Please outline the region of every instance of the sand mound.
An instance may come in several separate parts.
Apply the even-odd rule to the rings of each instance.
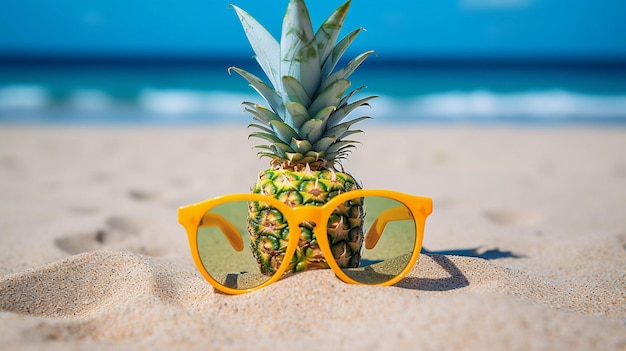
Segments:
[[[90,340],[123,340],[139,345],[147,338],[163,339],[172,347],[183,341],[202,343],[208,327],[212,341],[219,345],[243,349],[255,346],[254,339],[269,345],[278,340],[289,340],[291,333],[297,332],[301,341],[317,346],[347,348],[352,344],[333,331],[346,330],[355,346],[371,349],[427,344],[430,337],[444,338],[448,335],[463,335],[476,318],[484,324],[453,344],[460,347],[493,339],[491,333],[496,331],[503,348],[509,337],[533,349],[557,345],[573,349],[593,349],[624,328],[620,324],[564,310],[572,306],[559,306],[561,299],[567,300],[560,286],[547,284],[522,273],[479,258],[433,255],[422,255],[419,263],[407,278],[394,287],[370,287],[345,284],[335,277],[331,270],[313,271],[290,276],[260,291],[240,296],[227,296],[216,293],[192,266],[126,252],[99,251],[76,255],[32,270],[3,277],[0,281],[0,310],[44,318],[43,322],[25,329],[28,333],[47,340],[84,343]],[[570,333],[584,334],[584,343],[569,341]],[[258,335],[237,342],[240,333]],[[520,330],[534,338],[519,340]],[[617,346],[626,340],[615,339],[611,342]],[[318,334],[332,336],[320,340]],[[585,327],[593,321],[593,328]]]
[[[141,300],[150,299],[177,306],[188,305],[188,301],[193,301],[194,289],[187,289],[190,281],[196,281],[199,286],[207,285],[204,280],[187,267],[187,271],[183,271],[176,265],[128,252],[119,252],[97,251],[77,255],[37,268],[21,273],[5,276],[0,281],[0,309],[12,312],[37,316],[62,318],[90,316],[123,304],[131,304]],[[207,287],[200,294],[212,290]]]

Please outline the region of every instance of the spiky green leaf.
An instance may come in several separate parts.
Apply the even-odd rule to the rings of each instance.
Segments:
[[[331,145],[327,150],[328,153],[333,153],[338,152],[347,148],[356,147],[355,144],[357,144],[360,142],[353,140],[345,140],[343,141],[338,141]]]
[[[324,22],[319,28],[316,33],[315,38],[318,45],[319,57],[320,61],[319,62],[320,65],[324,64],[328,57],[332,52],[335,43],[343,26],[343,24],[350,6],[350,1],[346,1],[343,5],[336,9]]]
[[[350,87],[351,83],[347,80],[338,80],[333,83],[324,89],[315,99],[311,105],[308,110],[309,114],[314,116],[324,109],[330,106],[337,106],[346,90]]]
[[[322,81],[321,89],[325,88],[329,85],[338,80],[346,79],[346,81],[363,62],[366,58],[374,52],[372,49],[358,56],[352,60],[343,68],[332,74],[327,78]]]
[[[308,10],[303,0],[291,0],[288,5],[286,14],[283,21],[282,33],[280,45],[280,58],[281,62],[280,71],[282,76],[291,76],[298,80],[302,85],[308,96],[313,96],[317,89],[321,80],[321,68],[319,62],[318,48],[315,39]]]
[[[266,150],[258,153],[259,154],[263,153],[265,155],[269,154],[274,155],[275,158],[280,158],[284,157],[287,152],[294,152],[294,150],[289,146],[285,144],[279,143],[274,143],[267,145],[260,145],[254,146],[255,149]]]
[[[243,27],[245,33],[256,55],[257,61],[276,90],[280,90],[280,46],[277,40],[254,18],[245,11],[236,6],[231,5],[235,10]]]
[[[327,124],[330,127],[339,124],[343,120],[353,111],[357,108],[363,106],[369,106],[367,102],[379,96],[370,96],[365,98],[364,98],[344,106],[333,113],[329,118]]]
[[[261,157],[266,156],[268,156],[274,158],[282,158],[286,154],[274,146],[274,144],[271,145],[260,145],[253,147],[256,149],[263,150],[256,153]]]
[[[302,161],[304,157],[302,154],[296,152],[294,153],[286,153],[285,156],[287,160],[293,163],[296,162]]]
[[[350,149],[356,148],[356,144],[360,143],[356,141],[348,140],[350,141],[339,141],[329,147],[326,155],[327,159],[342,159],[346,158],[349,153],[351,152]]]
[[[289,144],[293,138],[297,139],[300,137],[296,131],[292,127],[285,123],[281,121],[272,121],[270,122],[275,132],[277,137],[283,142]]]
[[[274,159],[282,159],[285,157],[280,156],[276,156],[275,154],[264,152],[259,152],[258,154],[259,158],[264,157],[268,157]]]
[[[313,149],[319,152],[325,151],[338,139],[334,137],[331,137],[327,136],[322,138],[315,143],[313,145]]]
[[[357,93],[361,91],[363,89],[367,87],[365,86],[361,86],[358,88],[353,90],[344,96],[340,102],[337,108],[338,109],[340,109],[348,104],[349,100]]]
[[[322,67],[322,77],[326,77],[330,75],[345,52],[350,45],[357,36],[364,28],[358,28],[350,33],[339,42],[333,49],[331,53],[328,57],[324,63]]]
[[[331,115],[336,111],[336,107],[334,106],[328,106],[317,113],[313,118],[315,119],[324,121],[325,124],[326,122]]]
[[[311,119],[304,123],[300,130],[301,134],[308,140],[312,143],[316,142],[322,137],[323,133],[323,121],[316,119]]]
[[[352,135],[357,134],[364,133],[363,130],[349,130],[347,131],[346,131],[337,138],[340,139],[340,140]]]
[[[259,149],[264,150],[273,151],[270,145],[266,145],[264,144],[262,145],[256,145],[252,147],[255,149]]]
[[[301,126],[308,120],[311,118],[306,108],[301,104],[297,102],[288,102],[285,106],[287,110],[290,114],[292,116],[292,120],[293,126],[296,130],[300,130]]]
[[[281,120],[279,116],[272,111],[261,105],[249,102],[244,102],[243,104],[250,107],[243,109],[251,114],[252,114],[254,119],[269,126],[270,125],[270,121],[275,120]]]
[[[311,99],[299,81],[295,78],[291,76],[283,76],[282,80],[283,82],[283,87],[289,102],[297,102],[306,107],[310,106],[311,102]]]
[[[272,129],[258,124],[253,123],[248,125],[248,128],[255,128],[260,130],[266,133],[273,133],[273,131]]]
[[[312,160],[312,162],[314,162],[318,160],[322,157],[323,157],[323,152],[311,151],[310,151],[305,154],[305,157],[311,158]]]
[[[316,153],[310,153],[312,152],[306,154],[304,158],[299,162],[304,163],[310,163],[315,162],[319,160],[320,155]]]
[[[309,141],[305,139],[301,140],[298,140],[294,138],[290,144],[291,148],[295,151],[302,154],[306,154],[308,152],[312,149],[312,145]]]
[[[325,136],[334,137],[338,140],[342,139],[345,132],[348,131],[351,126],[363,120],[371,118],[367,116],[363,116],[337,125],[331,128],[326,131]]]
[[[254,132],[249,135],[249,138],[256,138],[265,140],[271,142],[269,143],[274,143],[278,144],[281,143],[285,143],[273,133],[258,132]]]
[[[286,144],[282,143],[275,143],[270,145],[274,153],[279,156],[283,156],[287,153],[290,152],[294,152],[293,148],[290,146]]]
[[[247,80],[250,84],[267,102],[274,111],[277,114],[282,117],[285,111],[284,106],[282,102],[282,98],[278,95],[276,91],[269,86],[256,76],[246,71],[236,67],[230,67],[228,72],[234,71]]]

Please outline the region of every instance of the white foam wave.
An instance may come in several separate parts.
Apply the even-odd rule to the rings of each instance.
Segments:
[[[13,85],[11,86],[0,87],[0,110],[5,109],[40,109],[46,107],[51,99],[48,92],[44,87],[33,85]]]
[[[139,94],[138,101],[140,108],[153,113],[172,115],[189,114],[194,114],[199,113],[223,116],[240,115],[242,111],[241,102],[245,100],[260,100],[253,96],[232,93],[220,92],[203,92],[187,90],[159,90],[149,89],[143,91]]]
[[[456,92],[439,93],[404,99],[385,97],[372,103],[372,115],[390,119],[424,118],[433,119],[439,118],[448,119],[500,119],[504,120],[514,118],[539,119],[571,119],[626,118],[626,95],[606,96],[582,94],[564,91],[555,90],[553,91],[535,91],[505,94],[486,91]]]
[[[540,121],[611,120],[626,122],[626,94],[612,95],[592,95],[562,90],[534,91],[507,93],[479,90],[475,91],[453,91],[402,98],[391,96],[384,96],[371,102],[371,110],[360,108],[353,115],[371,115],[379,122],[408,121],[455,121],[459,120],[476,121],[512,121],[517,120]],[[46,87],[31,85],[0,86],[0,111],[32,110],[36,113],[43,112],[40,118],[47,118],[46,109],[54,106],[56,113],[69,114],[77,112],[86,119],[91,111],[109,116],[141,116],[142,120],[205,120],[235,120],[244,121],[251,116],[243,115],[241,101],[263,102],[262,98],[254,94],[220,91],[172,90],[144,89],[133,99],[117,97],[104,90],[82,89],[70,91],[54,100]]]
[[[382,120],[433,119],[507,119],[516,118],[539,119],[589,118],[626,118],[626,95],[609,96],[589,95],[557,90],[551,91],[534,91],[504,94],[487,91],[449,92],[432,94],[403,99],[385,96],[372,102],[372,111],[361,111]],[[179,114],[202,113],[228,116],[241,114],[241,102],[245,100],[258,101],[258,96],[221,92],[203,92],[180,90],[146,90],[140,94],[138,102],[141,107],[150,112],[164,114]]]

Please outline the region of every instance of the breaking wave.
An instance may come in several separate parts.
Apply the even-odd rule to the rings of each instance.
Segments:
[[[117,97],[105,91],[89,89],[79,89],[61,94],[54,94],[42,86],[28,85],[0,86],[0,121],[19,121],[52,122],[56,120],[79,122],[87,121],[110,122],[166,122],[171,123],[233,121],[247,123],[250,117],[242,113],[241,101],[262,102],[261,98],[251,94],[223,91],[211,91],[152,89],[141,90],[135,96]],[[353,113],[373,116],[378,122],[420,122],[474,121],[507,122],[514,121],[547,122],[577,121],[594,122],[608,121],[626,123],[626,95],[593,95],[561,90],[531,91],[512,93],[501,93],[484,90],[469,91],[453,91],[434,93],[404,98],[384,96],[371,102],[371,109],[362,108]]]
[[[454,120],[481,121],[502,121],[523,120],[543,122],[570,120],[605,120],[626,121],[626,95],[603,96],[599,95],[589,95],[560,90],[542,91],[533,91],[518,93],[498,93],[479,90],[467,92],[450,92],[431,94],[404,99],[398,99],[391,97],[384,97],[372,105],[372,115],[379,116],[392,121],[398,120],[405,121],[420,119],[432,121],[439,120],[445,121]]]
[[[4,109],[37,109],[44,108],[49,104],[51,99],[46,89],[42,87],[33,85],[18,85],[14,86],[11,86],[0,88],[0,111]]]

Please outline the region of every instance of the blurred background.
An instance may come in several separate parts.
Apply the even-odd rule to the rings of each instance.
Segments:
[[[365,27],[345,57],[350,58],[370,48],[376,51],[353,76],[353,87],[367,85],[367,94],[381,95],[369,113],[380,123],[413,122],[530,123],[626,123],[626,2],[619,0],[401,0],[390,2],[375,0],[354,0],[342,35],[358,27]],[[261,101],[242,78],[228,75],[227,67],[235,65],[262,75],[252,57],[252,51],[229,1],[205,0],[57,0],[4,1],[0,11],[0,123],[248,123],[250,118],[242,113],[241,100]],[[278,37],[287,0],[264,2],[249,0],[233,0],[234,4],[248,11]],[[315,29],[343,0],[310,1],[308,5]]]

